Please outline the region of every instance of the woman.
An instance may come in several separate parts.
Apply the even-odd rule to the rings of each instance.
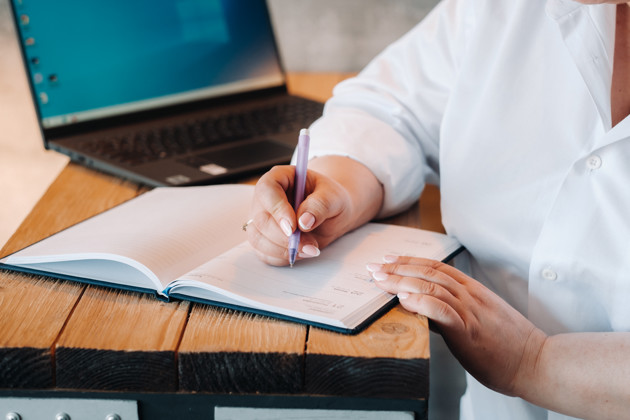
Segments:
[[[338,85],[321,118],[311,128],[311,155],[307,184],[307,197],[295,215],[286,196],[292,188],[294,171],[291,166],[276,167],[262,177],[257,185],[248,237],[262,260],[274,265],[287,264],[287,237],[297,224],[303,232],[299,257],[315,258],[321,249],[348,231],[372,219],[399,212],[416,201],[426,182],[440,183],[443,223],[448,233],[465,245],[471,257],[463,272],[431,260],[386,256],[382,262],[365,262],[378,286],[398,296],[404,308],[427,316],[469,374],[461,407],[462,419],[491,419],[630,418],[630,222],[630,117],[630,6],[625,1],[551,0],[444,0],[414,29],[379,55],[359,76]]]

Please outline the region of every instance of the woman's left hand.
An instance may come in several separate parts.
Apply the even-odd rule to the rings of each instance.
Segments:
[[[487,387],[508,395],[520,395],[519,384],[527,382],[535,373],[538,357],[545,343],[547,336],[516,310],[480,283],[451,266],[437,261],[420,258],[386,256],[384,264],[367,264],[377,286],[386,291],[398,295],[400,302],[405,309],[428,317],[433,323],[432,328],[441,334],[453,354],[467,371]]]

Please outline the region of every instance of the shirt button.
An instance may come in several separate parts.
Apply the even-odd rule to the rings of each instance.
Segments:
[[[544,279],[550,281],[555,281],[557,278],[557,273],[553,270],[550,268],[547,268],[543,269],[541,274]]]
[[[587,168],[591,170],[595,170],[600,168],[602,164],[602,159],[597,155],[592,155],[587,158],[586,162]]]

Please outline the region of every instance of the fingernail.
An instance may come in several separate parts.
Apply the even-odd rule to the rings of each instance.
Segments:
[[[406,292],[401,292],[397,294],[398,299],[400,300],[404,300],[410,297],[410,293]]]
[[[312,245],[305,245],[302,249],[302,253],[309,257],[316,257],[320,255],[320,250],[316,247]]]
[[[388,274],[383,272],[377,271],[378,272],[373,272],[372,275],[373,279],[377,281],[383,281],[387,279],[388,278]]]
[[[398,258],[398,256],[392,255],[385,255],[383,258],[383,260],[387,263],[395,263]]]
[[[299,224],[302,230],[307,230],[311,229],[315,222],[315,217],[310,213],[307,212],[303,214],[302,215],[299,220]]]
[[[370,263],[366,265],[366,269],[371,272],[373,273],[381,270],[382,266],[382,264]]]
[[[280,226],[283,232],[286,236],[291,236],[292,232],[292,230],[290,222],[286,219],[282,219],[280,223]]]

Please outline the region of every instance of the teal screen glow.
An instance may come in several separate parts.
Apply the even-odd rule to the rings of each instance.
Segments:
[[[18,31],[24,46],[25,56],[41,117],[65,116],[128,104],[149,103],[153,100],[251,80],[265,80],[282,77],[264,0],[12,0],[18,16]]]

